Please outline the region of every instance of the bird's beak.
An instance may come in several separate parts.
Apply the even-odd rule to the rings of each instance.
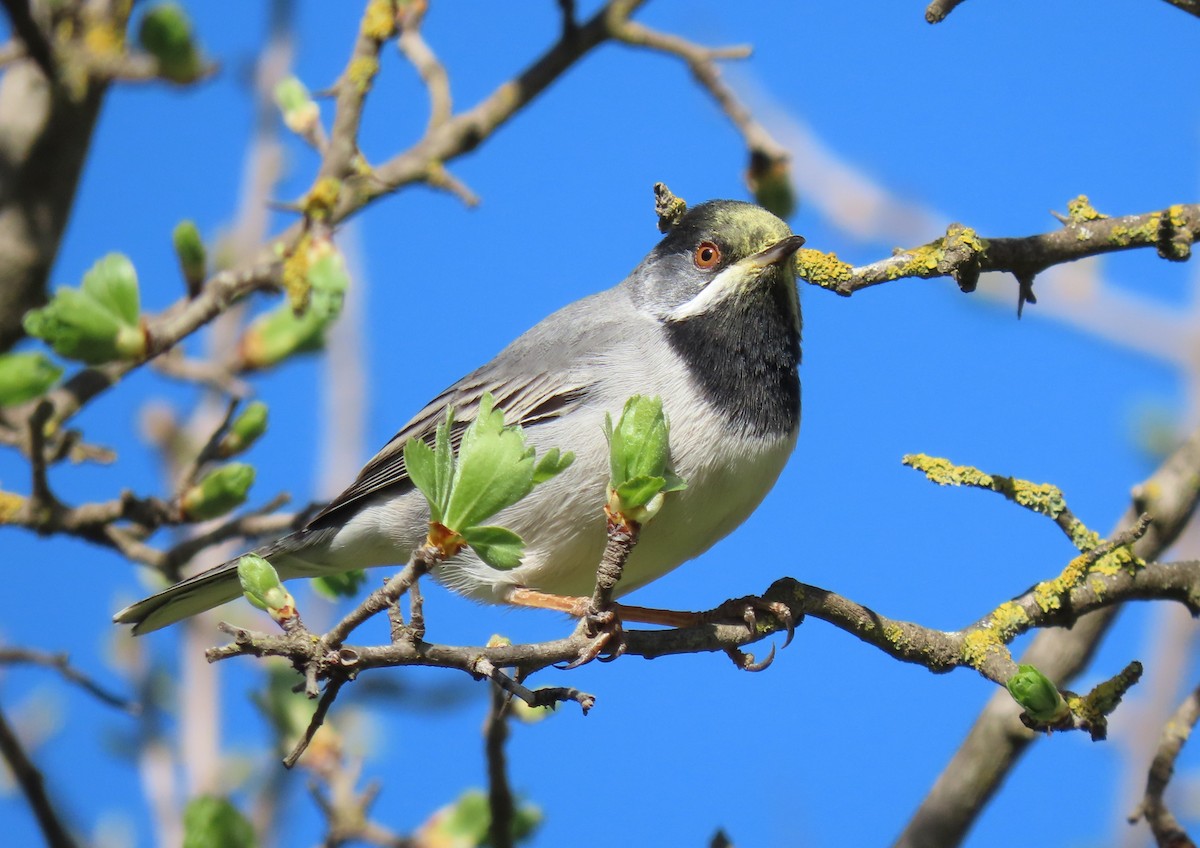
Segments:
[[[777,265],[791,258],[796,251],[805,243],[804,237],[797,235],[792,235],[780,241],[768,248],[748,258],[747,262],[756,269],[764,269],[768,267]]]

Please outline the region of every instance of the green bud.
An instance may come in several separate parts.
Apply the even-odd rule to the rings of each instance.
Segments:
[[[795,212],[797,200],[791,177],[789,162],[784,158],[772,158],[760,151],[754,151],[751,155],[750,162],[746,175],[747,184],[754,195],[757,203],[780,218],[787,219]]]
[[[1066,715],[1068,708],[1057,688],[1051,680],[1033,665],[1021,664],[1018,668],[1018,672],[1007,681],[1006,686],[1012,697],[1025,711],[1027,715],[1037,721],[1048,723],[1058,721]]]
[[[331,321],[319,315],[316,310],[310,309],[297,317],[286,303],[281,306],[256,318],[246,330],[238,344],[242,367],[252,370],[270,367],[295,354],[320,350],[324,345],[324,333]]]
[[[194,40],[191,22],[183,8],[174,2],[164,2],[148,10],[142,19],[139,31],[139,42],[142,48],[157,60],[159,73],[166,79],[176,82],[188,82],[198,77],[202,69],[200,58]]]
[[[218,845],[224,848],[257,848],[259,843],[252,825],[227,798],[212,796],[201,796],[190,800],[184,811],[182,848],[213,848]]]
[[[612,425],[611,417],[606,415],[605,430],[610,446],[610,475],[608,506],[610,512],[622,515],[641,524],[653,518],[662,506],[664,494],[685,488],[686,484],[669,469],[669,424],[663,411],[661,398],[636,395],[628,399],[616,427]]]
[[[0,355],[0,407],[14,405],[25,402],[39,396],[49,389],[61,376],[63,369],[41,353],[9,353]]]
[[[293,598],[283,585],[274,567],[264,558],[255,554],[247,554],[240,558],[237,566],[238,574],[244,596],[251,604],[260,609],[268,611],[277,621],[292,617],[295,613],[295,606]]]
[[[180,503],[183,514],[188,520],[206,520],[220,516],[241,505],[246,499],[249,490],[255,479],[255,468],[245,463],[229,463],[211,471],[182,495]]]
[[[268,406],[261,401],[252,401],[241,411],[231,424],[228,431],[222,438],[217,446],[216,455],[220,458],[228,458],[245,451],[266,431],[268,419]]]
[[[355,597],[367,577],[365,571],[361,569],[354,569],[348,571],[320,576],[312,579],[310,583],[316,592],[329,600],[335,601],[341,598]]]
[[[22,322],[27,333],[48,342],[60,355],[93,365],[117,359],[138,359],[146,353],[146,338],[139,319],[140,304],[136,272],[127,258],[119,254],[110,254],[97,262],[85,275],[80,289],[61,288],[44,308],[29,311]]]
[[[313,100],[308,90],[300,80],[294,76],[289,76],[278,83],[274,91],[275,100],[282,113],[285,125],[294,133],[303,136],[312,131],[317,125],[320,113],[318,104]]]
[[[472,789],[464,792],[455,803],[440,810],[418,831],[416,842],[422,845],[434,845],[449,848],[474,848],[487,844],[491,820],[491,812],[487,797],[482,791]],[[541,823],[543,816],[539,808],[528,804],[519,804],[514,812],[511,831],[512,841],[516,843],[527,840]]]
[[[341,253],[331,242],[323,242],[312,247],[312,258],[308,269],[309,301],[308,309],[329,320],[336,318],[341,311],[346,290],[349,284],[349,276]]]
[[[197,227],[192,220],[184,220],[177,225],[172,234],[173,244],[189,294],[192,298],[199,293],[205,278],[207,262],[206,249]]]

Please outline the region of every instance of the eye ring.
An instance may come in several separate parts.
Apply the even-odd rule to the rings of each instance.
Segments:
[[[721,260],[721,252],[719,247],[713,241],[702,241],[694,251],[693,260],[697,268],[704,270],[709,270],[716,266]]]

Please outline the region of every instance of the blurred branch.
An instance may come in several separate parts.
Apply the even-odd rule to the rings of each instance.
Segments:
[[[748,150],[766,159],[768,163],[786,163],[790,157],[786,149],[755,119],[750,111],[722,79],[716,61],[723,59],[743,59],[751,56],[752,50],[748,45],[716,48],[698,45],[674,34],[662,33],[628,19],[614,17],[612,24],[615,37],[628,45],[656,50],[683,59],[695,79],[712,97],[741,134]]]
[[[961,843],[972,823],[1002,783],[1035,736],[1015,720],[1016,709],[1007,693],[996,693],[982,711],[968,735],[926,796],[895,844],[907,848],[929,845],[953,846]],[[1144,512],[1155,517],[1148,530],[1133,547],[1134,554],[1149,561],[1157,557],[1175,541],[1195,510],[1200,491],[1200,429],[1196,430],[1147,480],[1133,489],[1133,504],[1117,524],[1116,533],[1127,532]],[[1061,686],[1082,671],[1115,618],[1118,605],[1081,615],[1070,629],[1039,632],[1020,662],[1033,664]]]
[[[411,4],[401,13],[400,34],[397,42],[400,50],[416,69],[426,86],[430,100],[430,114],[426,129],[426,133],[448,121],[452,114],[452,100],[449,81],[445,68],[421,35],[420,27],[426,8],[423,4]]]
[[[58,70],[53,59],[51,46],[45,34],[33,17],[31,0],[3,0],[3,4],[8,14],[12,30],[23,45],[25,54],[34,61],[47,80],[57,82]]]
[[[1200,688],[1196,688],[1182,703],[1163,728],[1158,747],[1148,774],[1143,801],[1128,819],[1131,825],[1144,818],[1150,826],[1159,848],[1183,848],[1195,845],[1165,803],[1162,797],[1173,775],[1176,761],[1200,716]]]
[[[140,714],[140,707],[138,703],[111,692],[82,672],[70,665],[67,653],[52,653],[29,648],[7,647],[0,647],[0,665],[28,664],[48,668],[58,672],[64,679],[79,686],[102,702],[133,715]]]
[[[939,23],[947,17],[955,8],[961,4],[965,0],[934,0],[928,6],[925,13],[925,17],[928,23],[933,24]]]
[[[39,770],[29,758],[6,719],[2,709],[0,709],[0,751],[32,809],[49,848],[75,848],[76,843],[67,830],[46,791],[44,778]]]
[[[1200,0],[1164,0],[1169,4],[1193,16],[1200,17]]]
[[[488,784],[488,797],[490,813],[488,844],[493,848],[513,848],[512,828],[515,812],[514,800],[508,778],[505,747],[509,734],[510,695],[499,685],[493,684],[490,691],[489,710],[484,726],[485,750],[487,762]]]

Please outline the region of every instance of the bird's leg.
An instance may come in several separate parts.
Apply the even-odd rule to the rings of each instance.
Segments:
[[[734,620],[744,622],[752,629],[756,628],[758,614],[765,613],[777,619],[788,630],[784,647],[792,640],[797,622],[790,609],[786,604],[757,596],[749,596],[726,601],[715,608],[704,612],[695,612],[644,607],[612,602],[608,608],[620,621],[658,625],[667,627],[684,628],[723,621]],[[509,591],[507,601],[515,605],[554,610],[581,619],[588,616],[594,598],[556,595],[525,588],[516,588]]]

